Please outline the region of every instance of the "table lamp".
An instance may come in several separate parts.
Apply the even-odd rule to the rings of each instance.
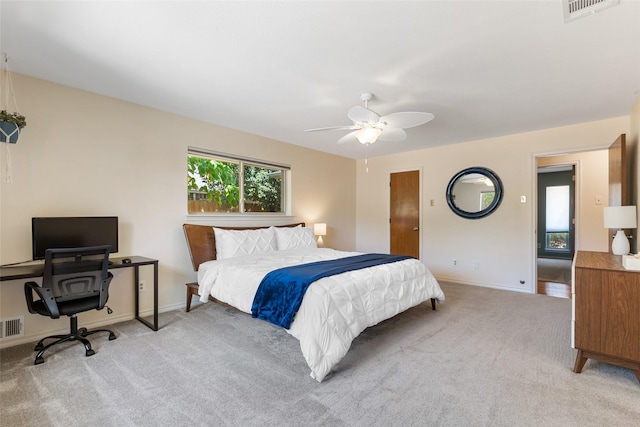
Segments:
[[[314,234],[319,237],[318,238],[318,243],[320,246],[323,242],[323,238],[321,237],[326,235],[326,223],[315,223],[314,226]]]
[[[618,230],[613,240],[611,249],[614,255],[625,255],[629,253],[630,249],[630,245],[626,235],[622,229],[637,228],[637,221],[636,206],[617,206],[613,207],[604,207],[604,224],[605,228],[614,228]]]

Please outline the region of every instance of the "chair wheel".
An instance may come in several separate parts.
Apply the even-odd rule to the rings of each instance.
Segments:
[[[90,350],[86,350],[86,355],[85,353],[86,357],[87,357],[91,356],[95,354],[95,351],[92,349],[88,349]]]
[[[116,333],[110,332],[108,340],[109,338],[110,342],[111,340],[115,340],[117,338],[115,334]]]
[[[34,365],[38,365],[44,363],[44,361],[43,357],[36,357],[34,363]]]

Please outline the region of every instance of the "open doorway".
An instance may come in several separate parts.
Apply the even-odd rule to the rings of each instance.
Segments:
[[[571,264],[575,250],[575,164],[565,164],[564,165],[538,166],[537,175],[537,293],[559,297],[570,298],[571,289]]]
[[[535,234],[540,228],[537,223],[540,212],[537,205],[537,177],[539,168],[554,166],[559,167],[571,167],[575,170],[574,189],[574,213],[575,223],[570,224],[573,228],[574,235],[572,253],[583,251],[606,252],[610,250],[611,237],[603,222],[603,208],[608,205],[615,206],[618,199],[620,205],[626,204],[624,199],[625,191],[629,186],[625,181],[625,152],[624,135],[620,135],[612,144],[603,145],[601,148],[567,153],[545,153],[535,157],[535,176],[536,190],[533,199],[535,203]],[[551,258],[539,258],[537,244],[543,245],[543,238],[536,238],[533,259],[532,259],[537,279],[545,279],[546,273],[536,266],[539,260],[551,260],[546,264],[556,263],[565,264],[548,283],[541,288],[539,281],[533,286],[537,293],[557,296],[570,297],[570,261],[563,261],[561,257]],[[564,279],[556,278],[561,274]],[[569,282],[565,286],[562,282]]]

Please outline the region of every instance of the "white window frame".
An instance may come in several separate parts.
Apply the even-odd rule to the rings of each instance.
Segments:
[[[205,157],[225,162],[233,162],[240,163],[239,188],[240,186],[239,208],[239,212],[224,212],[222,213],[216,212],[189,213],[187,208],[187,218],[193,219],[209,217],[225,217],[237,219],[247,219],[254,220],[258,217],[291,217],[291,165],[269,161],[209,150],[190,146],[188,147],[187,158],[191,156],[198,156]],[[243,164],[268,168],[278,169],[283,171],[282,184],[283,189],[282,194],[283,199],[282,204],[283,208],[283,212],[244,212],[244,181]]]

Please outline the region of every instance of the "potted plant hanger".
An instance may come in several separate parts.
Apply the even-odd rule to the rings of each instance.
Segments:
[[[0,141],[3,142],[16,143],[21,129],[27,125],[25,117],[16,112],[9,113],[5,110],[0,110]]]

